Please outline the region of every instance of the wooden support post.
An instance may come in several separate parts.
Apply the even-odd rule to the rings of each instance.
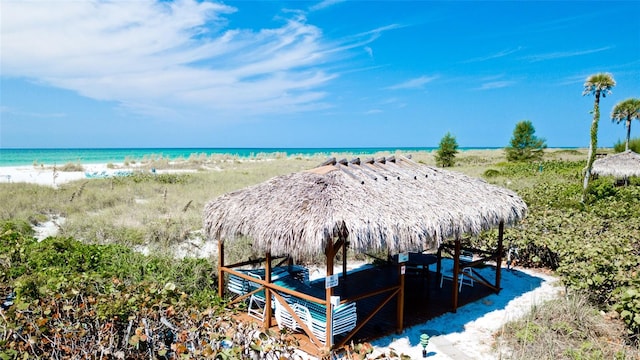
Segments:
[[[458,300],[459,275],[460,270],[459,266],[461,250],[461,242],[459,238],[455,238],[455,246],[453,264],[452,292],[452,297],[453,313],[457,312]]]
[[[224,242],[220,239],[218,239],[218,255],[219,259],[218,264],[218,291],[221,299],[224,295],[224,274],[222,270],[224,266]]]
[[[398,264],[399,282],[399,290],[397,296],[397,313],[396,317],[397,319],[397,326],[396,333],[398,334],[402,333],[403,329],[404,304],[405,275],[404,271],[406,268],[404,262]]]
[[[436,269],[438,274],[441,275],[441,268],[442,250],[442,246],[441,244],[438,248],[437,253],[437,267]]]
[[[265,300],[264,323],[265,329],[269,329],[271,327],[272,313],[272,307],[271,300],[272,302],[271,290],[269,287],[265,287]],[[271,284],[271,256],[270,252],[266,252],[265,269],[265,279],[266,283]]]
[[[332,348],[333,344],[333,337],[332,326],[333,322],[332,315],[332,309],[331,298],[333,295],[333,287],[324,286],[326,287],[325,301],[326,299],[326,338],[325,343],[327,347]],[[329,276],[333,275],[334,261],[335,256],[336,252],[334,250],[333,243],[333,239],[328,239],[325,252],[326,258],[326,275],[325,282]]]
[[[344,241],[342,247],[342,275],[343,281],[346,280],[347,272],[347,241]]]
[[[501,221],[499,225],[498,238],[498,244],[496,262],[496,269],[495,284],[496,292],[500,292],[501,272],[501,268],[503,249],[504,225],[504,221]]]

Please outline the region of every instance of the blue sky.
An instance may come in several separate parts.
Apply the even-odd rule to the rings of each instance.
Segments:
[[[583,83],[590,74],[609,71],[618,83],[611,94],[602,100],[599,145],[609,147],[626,135],[624,125],[610,122],[611,109],[619,101],[640,95],[640,1],[593,1],[247,1],[24,1],[1,0],[0,74],[0,146],[5,148],[108,147],[413,147],[436,146],[447,131],[454,135],[461,147],[502,147],[508,144],[517,121],[530,120],[550,147],[588,147],[593,96],[582,96]],[[640,122],[633,121],[631,137],[640,137]]]

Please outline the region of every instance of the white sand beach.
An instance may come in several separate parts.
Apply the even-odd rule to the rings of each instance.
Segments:
[[[0,183],[29,183],[55,187],[69,182],[91,178],[104,178],[118,176],[136,171],[143,171],[135,166],[126,166],[123,164],[90,164],[83,166],[83,171],[62,171],[56,170],[51,166],[16,166],[0,167]],[[164,173],[193,172],[197,170],[181,169],[159,169],[155,172],[159,174]]]
[[[22,166],[0,167],[0,182],[5,183],[30,183],[55,187],[69,182],[87,178],[87,174],[97,173],[106,175],[113,174],[117,171],[135,170],[133,169],[122,168],[119,166],[117,170],[109,168],[106,164],[92,164],[84,167],[84,171],[64,171],[54,170],[54,168],[49,166]]]
[[[56,172],[54,177],[54,172],[52,168],[48,168],[33,166],[16,166],[12,167],[0,167],[0,182],[5,183],[32,183],[41,185],[54,186],[68,182],[82,179],[86,177],[84,171],[64,172]],[[106,165],[96,165],[97,168],[106,170]]]

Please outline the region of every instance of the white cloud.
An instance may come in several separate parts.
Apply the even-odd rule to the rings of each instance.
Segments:
[[[417,78],[411,79],[404,82],[387,87],[387,89],[391,90],[410,89],[420,89],[424,87],[424,85],[438,78],[437,76],[422,76]]]
[[[613,46],[607,46],[603,47],[594,49],[571,51],[559,52],[545,53],[547,54],[532,55],[524,58],[532,62],[534,62],[564,58],[586,55],[600,52],[608,50],[613,48]]]
[[[477,90],[489,90],[502,88],[511,86],[512,85],[516,83],[513,81],[509,81],[503,80],[505,81],[492,81],[483,83]]]
[[[462,61],[462,63],[466,63],[481,62],[494,59],[501,58],[512,54],[521,50],[522,48],[523,47],[519,47],[514,49],[509,49],[503,50],[493,54],[488,55],[481,57],[474,58],[464,61]]]
[[[377,38],[378,37],[383,33],[387,31],[399,29],[406,27],[405,25],[395,24],[391,24],[384,26],[380,27],[360,33],[355,36],[359,37],[372,36],[373,38]]]
[[[345,2],[347,0],[324,0],[314,5],[309,8],[310,11],[314,11],[321,10],[339,3]]]
[[[364,49],[364,51],[368,54],[370,58],[373,58],[373,51],[371,47],[367,46],[365,46]]]
[[[94,99],[115,101],[127,108],[148,113],[173,106],[197,107],[237,114],[256,114],[272,112],[300,111],[327,106],[321,102],[326,94],[320,89],[337,76],[322,69],[331,63],[330,55],[338,50],[324,41],[320,29],[307,23],[303,16],[295,13],[279,27],[257,30],[228,28],[226,18],[238,10],[225,5],[206,1],[182,0],[170,3],[147,0],[119,2],[83,1],[3,2],[1,56],[4,76],[22,77],[53,86],[71,90]],[[337,45],[346,49],[353,46]]]
[[[0,113],[4,113],[21,116],[21,117],[42,118],[44,119],[61,118],[67,117],[67,114],[59,112],[53,113],[44,113],[36,112],[22,111],[11,108],[7,106],[0,106]]]
[[[368,115],[378,114],[384,112],[380,109],[372,109],[367,111],[366,110],[365,114]]]

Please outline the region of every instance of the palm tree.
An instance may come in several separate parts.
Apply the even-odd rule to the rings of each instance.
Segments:
[[[633,119],[640,120],[640,99],[633,98],[629,98],[616,104],[612,112],[611,116],[612,120],[618,124],[623,121],[627,122],[626,123],[626,137],[625,150],[629,150],[630,133],[631,123]]]
[[[601,95],[604,99],[606,95],[611,93],[611,89],[616,85],[612,75],[608,73],[598,73],[588,77],[584,85],[583,95],[595,95],[594,107],[592,113],[593,113],[593,117],[590,134],[591,139],[588,154],[588,161],[583,186],[582,202],[584,202],[587,188],[589,182],[592,165],[595,159],[595,154],[597,147],[598,124],[600,116],[599,104]]]

